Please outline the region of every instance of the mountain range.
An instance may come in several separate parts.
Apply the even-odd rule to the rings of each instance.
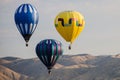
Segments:
[[[64,55],[59,58],[56,64],[53,68],[51,74],[48,74],[48,70],[47,69],[39,59],[37,58],[24,59],[15,57],[4,57],[0,58],[0,80],[120,80],[120,54],[115,55],[99,56],[95,56],[87,54],[80,54],[76,55]]]

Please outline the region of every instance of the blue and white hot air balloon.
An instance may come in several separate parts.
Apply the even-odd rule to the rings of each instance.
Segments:
[[[35,30],[37,26],[39,20],[39,16],[37,11],[35,7],[34,7],[30,4],[23,4],[19,6],[16,11],[14,17],[17,28],[23,37],[26,42],[26,46],[28,46],[28,42],[31,36]]]

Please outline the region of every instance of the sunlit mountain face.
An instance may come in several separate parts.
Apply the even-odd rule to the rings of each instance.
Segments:
[[[86,80],[116,80],[120,79],[119,73],[120,71],[120,58],[118,53],[118,55],[102,56],[95,56],[87,54],[80,54],[76,55],[63,55],[57,62],[54,67],[51,71],[51,75],[50,73],[49,75],[47,69],[41,61],[37,58],[24,59],[15,57],[8,57],[0,58],[0,80],[48,80],[81,80],[79,79]]]

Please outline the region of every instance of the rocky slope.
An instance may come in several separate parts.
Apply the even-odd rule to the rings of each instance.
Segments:
[[[52,73],[49,75],[46,68],[41,62],[38,58],[27,59],[23,59],[12,57],[10,57],[0,58],[0,80],[119,80],[120,78],[120,55],[104,56],[94,56],[86,54],[81,54],[77,55],[65,55],[61,57],[60,58],[52,70]],[[6,74],[8,75],[5,75]]]
[[[24,75],[22,75],[13,71],[14,70],[11,70],[1,65],[0,66],[0,80],[28,80],[28,77]]]

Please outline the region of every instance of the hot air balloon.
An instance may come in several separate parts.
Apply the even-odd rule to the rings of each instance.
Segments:
[[[59,41],[51,39],[46,39],[41,41],[37,44],[36,49],[36,53],[39,58],[42,62],[47,68],[48,70],[49,75],[53,66],[54,66],[60,55],[62,55],[63,51],[62,49],[62,45]]]
[[[80,13],[76,11],[64,11],[60,13],[56,16],[56,17],[54,21],[54,24],[56,29],[61,36],[68,42],[70,42],[69,49],[71,49],[71,45],[73,42],[83,30],[84,28],[85,23],[84,18],[81,13]]]
[[[35,7],[34,7],[30,4],[23,4],[19,6],[16,11],[14,17],[15,22],[18,30],[23,37],[26,42],[26,46],[28,46],[28,42],[31,36],[35,30],[37,26],[39,18],[38,12],[37,11]]]

